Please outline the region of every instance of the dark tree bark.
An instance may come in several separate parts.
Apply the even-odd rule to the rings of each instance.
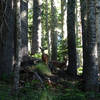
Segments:
[[[87,59],[84,61],[86,62],[86,66],[84,68],[86,69],[83,69],[84,71],[85,89],[87,91],[98,91],[98,67],[96,63],[96,44],[97,46],[96,39],[96,25],[95,20],[96,22],[95,9],[95,1],[93,0],[88,0],[87,3],[87,33],[85,34],[88,38],[86,42],[86,49],[87,51],[85,53],[85,58],[83,59]]]
[[[21,35],[22,41],[22,57],[24,57],[28,55],[28,0],[21,0],[21,33],[22,37]]]
[[[21,12],[20,14],[21,8],[20,7],[21,1],[20,0],[16,0],[16,59],[15,68],[14,73],[15,71],[14,84],[14,89],[17,94],[18,92],[19,86],[20,72],[19,74],[20,70],[22,57],[22,46],[21,35],[22,37],[21,32],[21,17],[20,16]]]
[[[86,74],[84,73],[87,71],[86,67],[87,63],[86,65],[87,59],[86,60],[87,56],[86,58],[87,46],[88,48],[87,43],[88,38],[87,35],[87,4],[86,0],[81,0],[80,4],[81,2],[81,15],[82,29],[82,35],[83,49],[83,70],[84,68],[83,72],[83,76],[84,78]]]
[[[40,49],[38,48],[41,47],[41,0],[33,0],[33,27],[32,40],[32,44],[31,53],[34,54],[38,52],[39,52]]]
[[[14,0],[5,0],[7,1],[1,0],[0,3],[0,78],[1,76],[1,75],[6,74],[10,74],[12,70],[13,66],[14,49],[14,41],[13,39],[14,35],[15,23],[14,8],[13,4]]]
[[[45,11],[46,15],[46,19],[45,23],[46,31],[47,39],[48,49],[49,61],[51,57],[49,56],[51,56],[50,43],[50,36],[49,32],[50,34],[49,29],[49,25],[48,22],[49,22],[48,18],[49,20],[48,15],[48,0],[45,0],[46,4],[46,8]]]
[[[96,0],[96,28],[97,42],[97,47],[98,57],[98,61],[99,75],[99,80],[100,78],[100,0]]]
[[[51,60],[57,60],[57,33],[56,29],[57,23],[56,10],[56,5],[55,0],[52,0],[51,3]]]
[[[68,5],[67,18],[67,22],[68,36],[68,55],[69,59],[68,57],[69,61],[69,65],[67,71],[69,73],[74,76],[77,74],[77,69],[76,65],[77,67],[77,62],[76,57],[77,59],[76,54],[76,49],[75,34],[75,0],[68,0]]]

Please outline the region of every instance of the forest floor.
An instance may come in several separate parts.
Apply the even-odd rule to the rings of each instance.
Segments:
[[[13,95],[12,96],[13,82],[13,73],[9,78],[5,74],[0,82],[0,100],[100,100],[100,93],[88,92],[83,92],[83,90],[81,90],[82,84],[81,86],[80,79],[78,78],[73,78],[67,75],[64,74],[66,73],[51,73],[50,69],[45,64],[41,63],[38,64],[30,66],[32,67],[29,66],[22,68],[20,74],[20,85],[19,94],[17,96]]]

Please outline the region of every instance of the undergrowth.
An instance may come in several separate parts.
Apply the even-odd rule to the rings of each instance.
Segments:
[[[3,75],[5,76],[2,77],[2,81],[0,83],[0,100],[100,100],[100,93],[89,92],[85,92],[81,91],[78,87],[79,83],[78,81],[71,82],[73,81],[66,81],[68,80],[61,82],[63,81],[56,83],[56,86],[51,85],[44,81],[44,88],[40,81],[39,79],[31,80],[33,81],[27,82],[25,83],[24,87],[20,87],[19,94],[17,96],[13,95],[12,94],[12,89],[13,87],[11,83],[8,84],[8,82],[11,82],[11,80],[8,80],[8,76]],[[46,66],[48,65],[42,64],[41,63],[35,66],[36,68],[37,69],[43,73],[47,75],[50,75],[51,73],[48,67]],[[9,76],[11,77],[14,75]],[[78,69],[81,70],[83,69]],[[63,83],[65,84],[62,84]]]
[[[68,88],[63,89],[63,90],[62,92],[61,88],[54,88],[47,86],[45,87],[47,88],[42,88],[38,86],[38,88],[31,87],[33,86],[29,84],[29,85],[26,84],[24,88],[21,88],[18,95],[16,96],[11,95],[11,87],[6,84],[0,84],[0,100],[17,100],[15,99],[22,100],[92,100],[92,99],[95,100],[100,100],[100,94],[96,94],[92,92],[86,92],[86,93],[81,91],[75,87],[71,88],[70,87]],[[38,84],[39,82],[40,81],[35,81],[31,84]],[[91,99],[89,99],[90,97]],[[94,98],[96,99],[93,99]]]

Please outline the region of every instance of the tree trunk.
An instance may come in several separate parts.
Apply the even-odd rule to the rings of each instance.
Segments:
[[[98,57],[98,61],[99,75],[99,80],[100,78],[100,0],[96,0],[96,27],[97,41],[97,51]]]
[[[28,0],[21,0],[21,33],[22,37],[21,35],[22,41],[22,57],[24,57],[28,55]]]
[[[51,3],[51,60],[57,60],[57,33],[56,28],[57,24],[56,11],[56,5],[55,0],[52,0]]]
[[[48,49],[49,61],[50,59],[51,54],[50,45],[50,37],[49,32],[48,19],[48,0],[44,1],[46,2],[46,7],[45,11],[46,15],[46,19],[45,23],[46,27],[46,31],[47,39]]]
[[[77,68],[82,66],[82,54],[83,56],[82,51],[81,45],[82,47],[82,29],[81,25],[82,27],[81,20],[81,13],[80,9],[81,11],[80,6],[80,0],[76,0],[76,5],[75,10],[76,14],[75,18],[76,16],[75,21],[75,26],[76,40],[76,45],[77,59]]]
[[[87,71],[86,67],[87,63],[86,65],[87,60],[86,56],[87,48],[86,49],[87,45],[87,39],[88,41],[87,32],[87,4],[86,0],[81,0],[80,4],[81,2],[81,15],[82,29],[82,36],[83,50],[83,70],[84,68],[83,72],[83,76],[84,78],[86,74],[84,73]]]
[[[69,61],[69,65],[67,71],[69,73],[74,76],[77,74],[77,66],[76,68],[77,64],[76,66],[77,62],[76,57],[77,59],[76,54],[76,48],[75,33],[75,0],[68,0],[68,4],[67,19],[67,25],[68,29],[67,27],[68,31],[68,55],[69,59],[68,57]]]
[[[22,48],[21,37],[21,20],[20,13],[21,15],[20,10],[21,12],[20,6],[20,2],[21,4],[20,0],[16,0],[16,40],[17,38],[16,43],[17,41],[16,46],[16,61],[15,68],[14,72],[15,72],[14,82],[14,86],[15,92],[18,92],[19,84],[20,74],[20,70],[22,55],[22,50],[21,46]]]
[[[0,3],[0,78],[2,75],[6,75],[11,73],[13,67],[13,63],[14,49],[14,42],[13,38],[14,34],[15,24],[14,17],[15,19],[14,13],[14,9],[13,5],[12,5],[14,1],[12,0],[5,0],[7,1],[1,0]]]
[[[32,40],[32,44],[31,53],[34,54],[40,51],[40,48],[38,47],[41,47],[41,35],[42,31],[40,30],[42,30],[41,25],[41,3],[42,5],[41,1],[43,0],[33,0],[33,27]]]
[[[67,26],[66,28],[67,24],[67,4],[66,0],[61,0],[61,18],[62,30],[63,39],[65,40],[67,37]]]
[[[87,52],[85,54],[85,58],[83,58],[87,60],[85,60],[86,62],[86,66],[84,66],[85,68],[84,72],[85,76],[84,74],[85,78],[84,76],[85,84],[84,82],[85,86],[85,90],[88,91],[97,91],[98,89],[98,75],[97,70],[98,72],[98,67],[96,63],[96,44],[97,46],[96,41],[96,27],[95,23],[96,19],[95,14],[95,1],[93,0],[88,0],[87,3],[87,32],[86,37],[88,37],[87,42],[86,40],[87,45],[86,43],[86,48]]]

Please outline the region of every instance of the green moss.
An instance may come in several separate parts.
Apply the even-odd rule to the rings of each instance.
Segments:
[[[49,68],[46,64],[40,63],[36,65],[36,69],[40,71],[42,73],[47,75],[51,75],[51,72]]]
[[[42,53],[41,55],[41,53],[37,53],[33,55],[31,56],[33,57],[42,59],[41,58]]]
[[[78,69],[77,67],[77,73],[78,75],[82,75],[83,71],[83,67],[79,67]]]

